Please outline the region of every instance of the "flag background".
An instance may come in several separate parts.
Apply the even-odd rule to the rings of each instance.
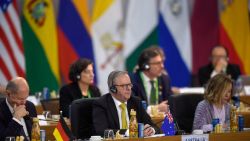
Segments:
[[[59,4],[59,10],[57,23],[59,46],[59,57],[60,71],[63,83],[68,83],[70,82],[68,77],[69,67],[76,60],[81,57],[86,57],[94,61],[95,63],[94,56],[92,46],[90,23],[90,17],[88,9],[88,5],[87,1],[77,0],[69,1],[71,0],[64,0],[66,1],[61,1]]]
[[[69,65],[79,58],[84,57],[90,58],[94,62],[95,68],[95,82],[100,87],[103,94],[107,92],[107,78],[110,71],[117,69],[127,70],[131,73],[137,62],[137,58],[142,50],[150,45],[155,44],[160,45],[163,49],[167,58],[165,64],[165,68],[169,73],[173,86],[194,86],[192,83],[192,75],[196,75],[198,68],[208,63],[211,49],[216,45],[221,44],[229,49],[230,62],[239,64],[244,74],[250,75],[250,61],[249,57],[250,47],[250,39],[249,0],[230,1],[218,0],[202,1],[204,0],[194,0],[190,1],[176,0],[169,1],[167,0],[129,0],[125,1],[119,0],[62,0],[44,1],[40,0],[34,1],[1,0],[0,23],[0,85],[6,85],[8,80],[16,76],[23,76],[27,78],[31,88],[31,93],[38,91],[42,91],[43,87],[49,87],[50,90],[58,90],[62,85],[69,82],[68,77],[68,73]],[[38,26],[36,22],[41,22],[43,14],[46,15],[43,25]],[[38,3],[44,2],[47,4],[39,7]],[[9,3],[6,11],[4,4]],[[26,6],[29,2],[31,6]],[[34,15],[38,20],[34,20]],[[20,27],[20,18],[22,22]]]
[[[23,14],[22,19],[23,41],[24,48],[25,52],[26,72],[26,77],[30,87],[31,92],[35,92],[41,90],[45,87],[47,87],[51,90],[58,90],[60,83],[59,69],[58,56],[58,42],[56,30],[56,21],[54,13],[54,9],[52,1],[48,0],[40,1],[33,1],[25,0],[23,6],[22,10]]]
[[[17,0],[9,1],[5,1],[1,0],[0,3],[0,67],[0,85],[6,84],[8,80],[12,79],[13,77],[20,76],[25,76],[25,70],[26,72],[25,66],[24,51],[23,47],[22,40],[23,39],[22,34],[18,10]]]

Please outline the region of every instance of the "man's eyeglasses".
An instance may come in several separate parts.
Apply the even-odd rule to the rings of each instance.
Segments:
[[[164,61],[159,61],[157,62],[151,62],[148,64],[155,65],[160,65],[164,63]]]
[[[123,89],[127,88],[131,89],[133,86],[134,85],[130,83],[128,84],[117,85],[113,85],[116,86],[124,88]]]

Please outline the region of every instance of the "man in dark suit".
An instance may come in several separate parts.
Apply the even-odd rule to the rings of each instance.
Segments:
[[[148,105],[158,105],[158,109],[162,112],[166,112],[168,111],[168,107],[167,102],[168,98],[172,93],[171,89],[169,76],[167,74],[164,69],[164,60],[165,56],[158,50],[154,47],[151,47],[144,50],[143,51],[139,57],[138,62],[138,68],[136,72],[132,75],[131,74],[131,79],[134,86],[132,89],[134,91],[135,95],[146,101]]]
[[[200,68],[198,73],[200,85],[202,86],[206,84],[210,78],[211,78],[217,74],[221,73],[225,73],[226,74],[233,79],[236,80],[240,75],[241,74],[239,66],[235,64],[231,64],[227,62],[229,61],[228,55],[228,51],[225,47],[221,46],[217,46],[212,49],[210,60],[211,60],[209,64]]]
[[[20,77],[17,77],[9,82],[7,85],[6,90],[6,100],[3,100],[0,104],[0,140],[4,140],[6,136],[22,136],[24,137],[26,141],[30,139],[31,135],[32,123],[32,117],[37,117],[36,109],[35,108],[34,104],[26,100],[29,95],[29,87],[25,79]]]
[[[131,95],[132,91],[131,90],[132,86],[129,75],[124,71],[114,71],[112,72],[111,72],[108,78],[108,84],[110,93],[104,95],[94,102],[93,107],[93,121],[94,127],[96,134],[101,135],[103,135],[105,129],[112,129],[116,130],[123,129],[128,129],[129,125],[130,112],[133,108],[136,112],[136,118],[138,122],[139,123],[143,123],[145,124],[144,129],[144,134],[145,136],[149,136],[159,132],[159,130],[152,121],[150,117],[146,112],[143,107],[139,98],[132,96]],[[122,107],[123,104],[126,107]]]

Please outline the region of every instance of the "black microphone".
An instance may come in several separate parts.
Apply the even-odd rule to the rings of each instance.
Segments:
[[[186,134],[184,130],[181,130],[178,124],[177,120],[174,119],[174,126],[176,130],[175,136],[176,135],[185,135]]]
[[[175,135],[184,135],[187,133],[183,130],[181,130],[176,119],[174,115],[174,112],[172,115],[174,123],[174,127],[176,131]],[[171,110],[170,109],[170,111],[171,111]]]

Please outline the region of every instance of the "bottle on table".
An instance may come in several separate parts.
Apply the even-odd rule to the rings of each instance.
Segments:
[[[230,119],[230,129],[232,132],[236,132],[238,129],[237,119],[236,110],[237,110],[236,106],[231,106]]]
[[[40,141],[40,130],[39,119],[37,118],[33,118],[33,122],[31,134],[31,141]]]
[[[133,110],[135,109],[131,109],[130,114],[131,118],[130,116],[129,127],[129,137],[132,138],[138,138],[138,123],[136,117],[136,111]]]

